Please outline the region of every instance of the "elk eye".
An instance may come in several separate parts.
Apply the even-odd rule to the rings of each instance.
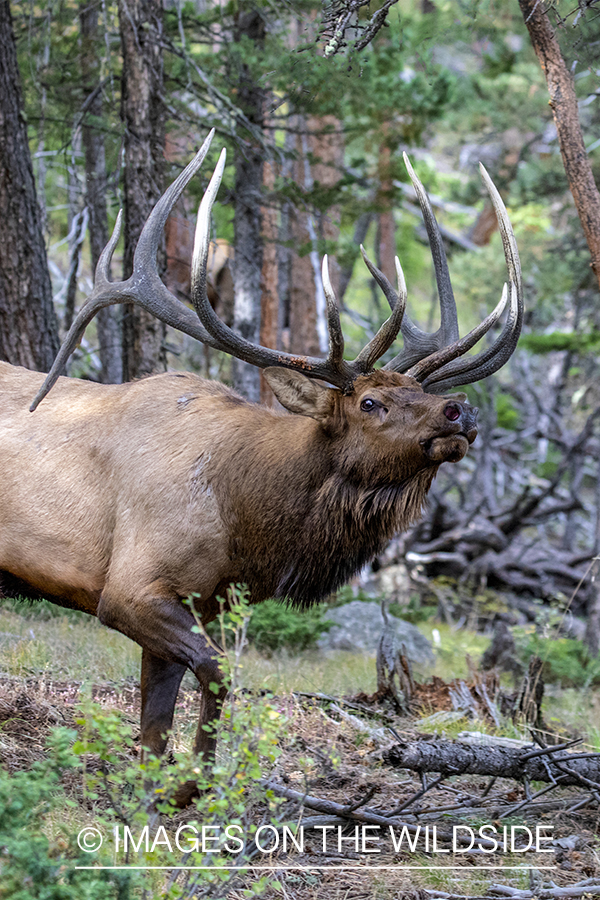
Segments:
[[[361,401],[360,407],[362,411],[369,412],[375,408],[377,404],[372,398],[366,398]]]

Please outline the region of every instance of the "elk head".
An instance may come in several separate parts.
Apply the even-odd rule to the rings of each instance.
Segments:
[[[419,437],[413,442],[424,460],[434,464],[461,459],[476,436],[476,411],[467,405],[465,395],[437,398],[453,386],[474,383],[498,370],[514,352],[524,318],[520,262],[514,234],[502,200],[482,164],[481,173],[495,210],[502,238],[509,280],[495,309],[465,337],[459,338],[457,313],[442,237],[425,190],[404,153],[404,159],[420,205],[431,247],[441,310],[441,325],[434,334],[419,330],[405,312],[407,294],[403,271],[396,256],[397,291],[361,250],[365,263],[392,308],[389,318],[353,361],[346,361],[338,305],[329,279],[327,256],[323,261],[322,274],[327,306],[329,352],[326,359],[295,355],[252,344],[223,323],[213,310],[207,295],[207,266],[211,210],[221,181],[225,162],[224,149],[199,207],[192,266],[192,297],[196,315],[168,291],[158,275],[156,257],[159,240],[169,213],[207,154],[214,130],[193,160],[156,204],[141,234],[134,258],[133,275],[124,282],[111,282],[108,277],[109,264],[120,233],[122,216],[120,212],[113,233],[98,263],[94,290],[79,312],[42,387],[32,404],[32,411],[52,387],[90,320],[101,307],[118,303],[136,303],[170,325],[219,350],[267,370],[265,374],[280,402],[292,412],[318,419],[332,429],[343,398],[348,398],[343,406],[346,419],[361,423],[364,442],[380,447],[413,433]],[[465,355],[499,320],[508,302],[509,309],[504,325],[494,343],[473,357]],[[404,348],[373,375],[375,363],[389,350],[400,331],[404,338]],[[333,386],[334,390],[325,388],[321,381]]]

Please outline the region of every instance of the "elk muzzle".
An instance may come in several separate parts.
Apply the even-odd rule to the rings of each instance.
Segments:
[[[439,429],[433,437],[420,441],[423,451],[429,460],[436,463],[449,462],[458,462],[464,457],[468,449],[469,445],[473,443],[477,435],[477,421],[478,409],[465,402],[451,400],[446,402],[441,411]]]

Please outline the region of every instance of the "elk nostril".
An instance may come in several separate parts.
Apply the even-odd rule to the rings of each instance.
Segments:
[[[461,410],[456,404],[450,404],[445,407],[444,412],[444,416],[451,421],[455,421],[459,419],[461,414]]]

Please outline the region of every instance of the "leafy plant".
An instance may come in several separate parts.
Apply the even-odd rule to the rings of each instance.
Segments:
[[[82,702],[78,733],[62,727],[53,732],[47,759],[27,771],[11,774],[0,769],[0,900],[127,900],[144,895],[173,900],[183,894],[198,897],[222,896],[244,879],[244,872],[219,869],[217,865],[243,867],[248,860],[248,846],[257,830],[256,822],[277,822],[278,801],[266,788],[262,775],[279,755],[279,737],[287,719],[268,696],[249,698],[239,685],[239,672],[251,614],[246,591],[239,587],[229,591],[227,615],[220,615],[221,667],[231,695],[219,724],[205,727],[219,729],[219,752],[214,765],[190,754],[169,763],[149,755],[139,758],[131,728],[119,710],[109,710],[90,700]],[[77,843],[83,833],[64,818],[58,838],[49,839],[44,830],[56,830],[56,812],[76,806],[60,784],[63,773],[74,770],[80,776],[87,805],[94,810],[92,836],[100,836],[101,847],[87,851]],[[166,818],[159,824],[155,813],[174,813],[176,791],[193,779],[199,790],[193,817],[181,825]],[[205,867],[177,872],[177,881],[152,869],[108,871],[94,867],[114,865]],[[251,883],[254,896],[277,883],[267,876]],[[203,630],[199,619],[193,629]]]
[[[262,653],[275,652],[285,650],[291,653],[298,653],[315,646],[319,637],[331,627],[331,623],[323,619],[323,607],[319,606],[300,611],[276,600],[269,600],[255,607],[254,606],[247,633],[248,640]]]
[[[389,608],[389,612],[393,615],[405,621],[415,624],[426,621],[435,617],[438,611],[438,604],[427,604],[423,602],[418,594],[412,594],[408,604],[403,606],[396,603],[392,603]]]
[[[65,772],[82,765],[72,746],[75,731],[63,728],[53,730],[48,742],[48,758],[31,766],[30,770],[12,774],[0,768],[0,898],[8,900],[120,900],[128,900],[134,896],[139,877],[135,872],[77,870],[76,865],[89,865],[89,858],[79,849],[75,830],[64,825],[59,836],[50,839],[43,830],[56,809],[70,805],[60,781]],[[96,856],[95,863],[110,862],[100,851]]]
[[[600,684],[600,656],[592,657],[583,642],[568,638],[545,637],[536,633],[519,634],[515,629],[517,651],[526,663],[532,655],[538,655],[544,662],[544,679],[551,682],[559,682],[561,686],[588,687],[592,685]]]

